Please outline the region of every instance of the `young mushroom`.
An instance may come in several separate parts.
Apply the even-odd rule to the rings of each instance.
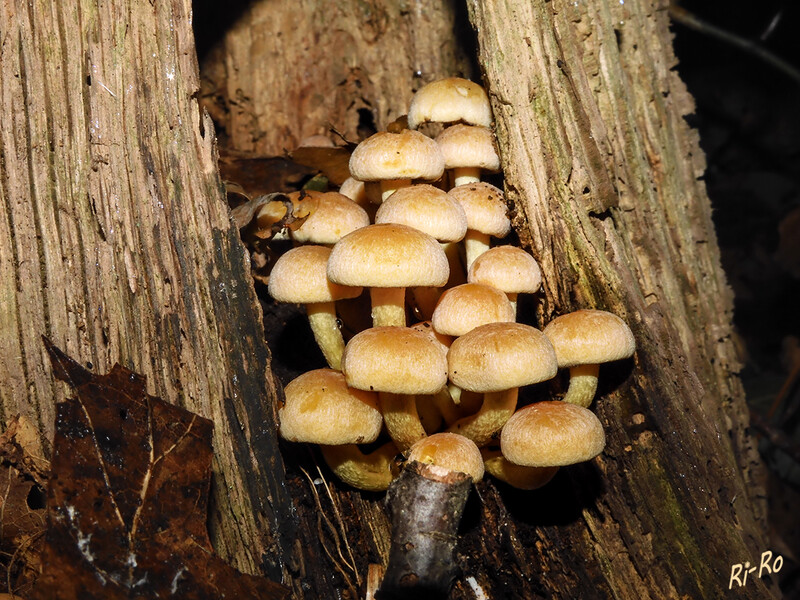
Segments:
[[[349,166],[351,176],[363,182],[380,181],[383,201],[397,189],[411,185],[412,180],[417,179],[432,181],[439,179],[444,171],[444,159],[435,141],[418,132],[406,129],[397,133],[379,132],[359,143],[350,157]]]
[[[362,288],[331,283],[327,276],[327,263],[332,249],[322,246],[307,245],[291,249],[281,256],[276,262],[270,274],[268,289],[271,296],[278,302],[297,303],[305,304],[310,325],[315,339],[329,366],[334,369],[339,369],[344,345],[344,341],[337,322],[335,303],[338,300],[358,297],[362,292]]]
[[[463,239],[467,230],[467,220],[465,212],[459,203],[447,195],[445,191],[428,184],[419,184],[399,189],[381,204],[375,215],[375,223],[397,223],[412,227],[430,235],[442,244],[450,266],[450,276],[447,283],[448,287],[464,282],[463,274],[458,255],[457,243]],[[413,296],[421,317],[429,320],[440,295],[439,289],[430,287],[421,287],[413,289]],[[457,282],[453,280],[460,272],[461,276]]]
[[[476,182],[455,187],[448,191],[449,195],[458,201],[464,209],[467,216],[468,228],[464,241],[468,271],[475,259],[490,248],[490,237],[503,238],[510,232],[511,224],[508,215],[503,193],[500,189],[486,182]]]
[[[602,310],[583,309],[557,317],[546,326],[543,330],[553,345],[558,359],[559,368],[570,368],[570,376],[569,387],[563,401],[587,408],[591,404],[596,392],[600,364],[632,357],[635,350],[635,341],[629,326],[618,316]]]
[[[392,457],[396,451],[392,446],[383,446],[370,455],[364,455],[356,445],[375,441],[381,430],[382,420],[377,403],[377,394],[347,386],[343,373],[329,369],[318,369],[303,374],[291,381],[284,389],[285,403],[278,410],[280,436],[289,441],[319,444],[323,457],[337,476],[346,483],[360,489],[377,491],[386,489],[392,479]]]
[[[495,148],[494,137],[489,128],[458,124],[447,128],[438,135],[435,139],[444,157],[446,170],[452,171],[454,187],[480,181],[482,172],[494,173],[500,171],[500,160]]]
[[[467,283],[449,289],[443,293],[433,313],[431,321],[434,328],[438,333],[455,337],[462,336],[477,327],[488,323],[505,322],[511,322],[515,320],[515,316],[511,303],[503,292],[490,286],[477,283]]]
[[[346,196],[337,192],[320,192],[304,190],[287,195],[293,200],[297,199],[303,212],[307,214],[303,223],[291,231],[291,237],[297,242],[324,245],[333,245],[344,236],[357,229],[362,228],[370,224],[370,220],[366,211],[352,200]]]
[[[375,224],[357,230],[344,237],[334,246],[328,264],[327,274],[331,281],[344,285],[369,287],[372,301],[373,326],[406,326],[405,298],[405,288],[415,286],[439,287],[445,284],[449,275],[449,267],[446,255],[438,242],[430,236],[414,228],[398,224]]]
[[[416,129],[424,122],[452,123],[460,121],[470,124],[488,127],[492,124],[491,109],[487,95],[483,87],[476,83],[462,78],[450,77],[428,83],[417,91],[412,99],[407,116],[409,129]]]
[[[522,248],[507,245],[492,248],[480,255],[472,264],[469,270],[468,279],[469,283],[478,283],[490,286],[505,292],[512,305],[516,317],[517,309],[517,298],[519,293],[535,293],[541,287],[542,277],[540,268],[535,259]]]
[[[513,464],[530,467],[557,467],[570,465],[589,460],[600,454],[605,446],[605,436],[602,425],[593,412],[583,407],[558,401],[545,401],[526,406],[515,413],[503,427],[500,440],[502,454]]]
[[[430,335],[410,328],[400,327],[377,327],[357,333],[346,346],[342,360],[342,368],[349,386],[359,389],[379,392],[380,404],[387,430],[400,451],[404,451],[417,441],[427,435],[419,419],[414,396],[434,395],[445,386],[447,375],[446,350]]]
[[[462,389],[484,393],[484,401],[477,414],[461,419],[452,425],[448,430],[470,438],[479,446],[487,445],[515,411],[519,387],[551,379],[558,372],[555,353],[550,343],[543,333],[530,326],[518,323],[490,323],[476,328],[453,342],[448,353],[448,368],[450,380]]]
[[[453,471],[466,473],[475,482],[480,481],[484,473],[484,462],[480,451],[477,446],[472,440],[456,433],[442,432],[421,439],[412,445],[408,453],[408,461],[413,460],[427,464],[433,464]]]

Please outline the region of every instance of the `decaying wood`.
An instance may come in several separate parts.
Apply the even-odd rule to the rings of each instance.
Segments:
[[[740,363],[731,334],[732,296],[721,269],[708,199],[700,179],[705,165],[695,134],[682,118],[693,109],[692,101],[675,72],[666,2],[651,0],[623,3],[550,1],[467,3],[478,37],[479,57],[494,110],[508,196],[516,210],[515,224],[522,241],[540,262],[545,274],[543,319],[581,307],[604,308],[622,316],[632,327],[638,344],[635,361],[620,371],[601,371],[610,385],[595,404],[608,434],[608,447],[595,466],[571,470],[570,486],[581,498],[570,522],[536,527],[523,551],[545,577],[519,590],[522,597],[578,598],[590,580],[597,595],[621,598],[725,597],[733,564],[755,559],[768,548],[751,444],[746,435],[747,415],[738,371]],[[760,579],[736,592],[745,597],[765,597],[776,589]],[[490,596],[499,595],[501,587],[521,580],[513,576],[481,579]],[[491,518],[502,530],[482,533],[515,539],[521,527]],[[505,553],[479,565],[489,573]],[[488,512],[498,498],[494,492],[486,494]],[[516,567],[524,574],[528,568],[516,554]]]
[[[453,556],[458,539],[457,532],[472,483],[468,475],[412,460],[389,487],[386,500],[392,522],[392,542],[385,575],[376,595],[377,599],[430,598],[446,597],[458,571]]]
[[[269,353],[263,341],[260,310],[250,280],[249,266],[227,206],[216,163],[215,139],[210,119],[202,114],[195,96],[199,88],[198,66],[191,29],[189,1],[27,2],[8,0],[0,3],[0,105],[5,116],[0,137],[0,422],[20,413],[38,425],[40,446],[46,449],[52,436],[56,402],[64,400],[67,388],[53,379],[41,337],[42,333],[90,368],[106,372],[116,361],[147,376],[148,391],[214,421],[215,482],[211,523],[215,548],[243,571],[281,578],[292,561],[291,503],[282,482],[282,467],[273,430]]]
[[[468,31],[460,30],[466,25],[463,12],[456,9],[459,3],[427,0],[403,3],[370,1],[351,2],[264,0],[248,5],[203,62],[203,100],[226,136],[226,142],[238,150],[274,157],[295,148],[303,138],[316,134],[330,134],[331,127],[354,142],[373,127],[383,128],[406,111],[414,91],[429,80],[450,75],[471,76],[472,66],[463,41],[472,39]]]

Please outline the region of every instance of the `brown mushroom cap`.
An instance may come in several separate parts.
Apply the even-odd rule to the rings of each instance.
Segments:
[[[378,132],[360,143],[351,154],[349,165],[350,172],[353,177],[364,182],[371,181],[401,179],[412,179],[435,180],[442,176],[444,169],[444,159],[435,141],[416,131],[403,130],[398,133]]]
[[[471,283],[479,283],[491,286],[508,293],[534,293],[540,288],[542,280],[541,270],[535,259],[521,248],[514,246],[497,246],[485,252],[474,261],[469,270],[468,279]]]
[[[301,210],[308,213],[306,219],[299,228],[294,229],[291,233],[293,239],[302,243],[327,244],[334,244],[345,235],[355,230],[369,225],[370,221],[366,211],[352,200],[344,195],[337,192],[304,191],[298,192],[287,195],[292,199],[297,198],[300,202]]]
[[[500,160],[495,148],[494,137],[491,131],[486,127],[473,126],[458,124],[444,129],[435,139],[444,157],[446,169],[451,169],[467,167],[479,168],[486,171],[495,172],[500,171]]]
[[[599,364],[631,357],[635,350],[635,340],[629,326],[618,316],[603,310],[583,309],[557,317],[546,326],[543,330],[552,343],[558,358],[559,367],[569,367],[588,364]]]
[[[467,217],[468,229],[473,230],[496,237],[505,237],[510,231],[510,220],[507,214],[507,208],[502,190],[486,182],[474,182],[455,187],[448,191],[448,195],[458,201],[464,209]]]
[[[303,374],[291,381],[285,388],[285,404],[278,411],[281,437],[290,441],[334,445],[374,442],[380,432],[383,419],[378,409],[377,394],[347,386],[344,375],[340,372],[329,369],[318,369]]]
[[[531,326],[519,323],[490,323],[476,328],[455,340],[448,351],[448,364],[450,380],[462,389],[478,392],[496,392],[552,379],[557,374],[557,364],[554,349],[544,334]]]
[[[430,122],[436,122],[447,123],[459,121],[481,126],[490,127],[492,121],[490,104],[486,92],[480,85],[462,78],[451,77],[429,83],[418,90],[412,99],[408,113],[408,124],[411,129],[416,129],[421,123]]]
[[[411,447],[408,459],[428,464],[433,464],[447,469],[451,471],[466,473],[475,482],[480,481],[484,473],[484,463],[479,449],[473,441],[463,436],[453,433],[444,432],[431,435],[420,440]]]
[[[450,197],[443,190],[427,184],[419,184],[397,190],[386,200],[382,203],[375,216],[375,223],[394,223],[403,224],[420,230],[443,242],[453,242],[462,240],[467,230],[467,221],[465,212],[459,203]]]
[[[447,363],[446,352],[439,342],[426,333],[405,327],[375,327],[356,334],[347,344],[342,359],[342,369],[349,385],[360,389],[397,394],[436,394],[447,382]]]
[[[498,322],[511,322],[515,320],[515,311],[506,294],[496,288],[478,283],[467,283],[449,289],[443,293],[432,315],[432,323],[435,330],[440,333],[452,336],[461,336],[481,325]]]
[[[557,401],[546,401],[530,405],[516,412],[504,426],[501,435],[501,449],[504,456],[511,462],[518,465],[537,467],[564,466],[589,460],[601,453],[605,446],[605,436],[602,425],[592,411],[576,405]]]
[[[268,289],[271,296],[279,302],[286,302],[308,304],[337,301],[341,299],[358,297],[361,293],[363,288],[332,283],[327,276],[327,264],[331,251],[329,247],[309,245],[291,249],[281,256],[276,262],[270,274]]]
[[[449,275],[449,266],[447,258],[439,243],[432,237],[414,228],[398,224],[376,224],[356,230],[343,238],[334,246],[328,262],[328,276],[330,280],[341,284],[371,287],[398,288],[417,286],[441,287],[446,283]]]

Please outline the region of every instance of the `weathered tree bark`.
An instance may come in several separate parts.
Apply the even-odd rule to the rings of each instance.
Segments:
[[[68,388],[54,381],[41,338],[42,333],[82,363],[104,373],[116,362],[147,376],[148,391],[214,421],[215,483],[212,526],[216,548],[242,570],[282,578],[292,550],[291,502],[282,483],[282,467],[274,432],[268,351],[262,337],[261,316],[250,279],[248,262],[230,217],[217,169],[212,123],[197,107],[198,68],[190,21],[190,1],[130,2],[126,0],[58,2],[4,0],[0,5],[0,106],[4,115],[0,139],[0,422],[19,412],[39,424],[41,446],[47,450],[53,431],[55,402],[62,400]]]
[[[704,186],[700,180],[705,164],[695,136],[683,119],[694,104],[675,72],[666,2],[655,0],[628,2],[469,2],[467,7],[478,35],[479,58],[494,110],[508,196],[515,209],[515,225],[524,246],[530,247],[545,272],[543,319],[582,307],[602,308],[620,315],[632,326],[638,345],[635,362],[621,384],[601,395],[595,406],[606,427],[609,445],[596,463],[601,484],[583,479],[592,469],[572,469],[569,485],[581,498],[570,523],[536,527],[524,547],[485,556],[478,579],[492,597],[505,585],[519,582],[521,597],[580,598],[590,581],[597,597],[638,598],[725,597],[733,563],[754,562],[768,548],[758,485],[752,473],[753,450],[746,434],[747,413],[737,372],[740,363],[731,338],[732,296],[724,277]],[[520,528],[494,514],[482,523],[483,535],[519,539]],[[761,598],[777,589],[758,579],[736,593]],[[511,570],[510,582],[490,575],[492,566]],[[498,500],[495,493],[487,494],[487,510]],[[527,585],[527,574],[539,580]]]
[[[316,0],[251,2],[221,40],[209,51],[202,65],[204,103],[226,136],[227,143],[236,150],[270,156],[294,149],[303,138],[315,134],[328,134],[331,126],[352,141],[359,141],[359,128],[384,127],[405,112],[415,89],[432,79],[452,75],[472,76],[474,56],[470,56],[462,35],[468,25],[455,0],[402,2],[331,2]],[[229,11],[227,4],[217,10]]]

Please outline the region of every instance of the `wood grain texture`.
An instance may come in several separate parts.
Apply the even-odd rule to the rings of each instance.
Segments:
[[[52,438],[55,403],[64,399],[67,387],[54,382],[40,336],[44,334],[70,354],[102,373],[118,362],[147,377],[148,391],[214,421],[215,482],[211,524],[215,547],[244,572],[265,572],[279,580],[285,573],[288,545],[280,536],[292,537],[289,498],[282,485],[282,469],[273,427],[269,353],[262,336],[261,314],[250,281],[249,264],[230,217],[217,169],[213,126],[198,106],[199,75],[187,0],[49,2],[4,0],[0,5],[0,106],[5,116],[0,137],[0,420],[21,412],[39,425],[42,447]]]
[[[414,91],[426,82],[448,75],[471,76],[472,65],[465,51],[472,38],[458,14],[455,1],[383,2],[374,1],[344,2],[264,0],[249,5],[203,62],[203,99],[227,136],[226,142],[235,149],[270,156],[294,149],[303,138],[315,134],[328,134],[331,126],[352,141],[360,141],[359,122],[366,120],[381,129],[406,111]]]
[[[620,315],[631,325],[639,348],[631,365],[600,371],[608,382],[595,406],[608,434],[608,448],[593,466],[575,468],[553,488],[576,497],[573,511],[563,524],[505,522],[501,515],[506,511],[493,488],[486,492],[481,532],[497,525],[506,539],[527,538],[527,544],[511,543],[504,555],[514,565],[509,580],[517,582],[543,575],[519,592],[520,597],[578,597],[590,584],[600,596],[632,598],[724,597],[733,563],[757,558],[767,547],[755,454],[746,433],[747,417],[731,326],[732,297],[721,268],[708,200],[701,179],[705,164],[696,136],[683,119],[694,106],[676,72],[665,2],[650,0],[619,2],[467,2],[478,37],[479,57],[494,110],[508,197],[515,211],[514,223],[522,242],[541,263],[545,281],[541,320],[579,308],[602,308]],[[762,580],[736,593],[762,598],[776,591]],[[485,580],[491,598],[498,593],[500,581]]]

